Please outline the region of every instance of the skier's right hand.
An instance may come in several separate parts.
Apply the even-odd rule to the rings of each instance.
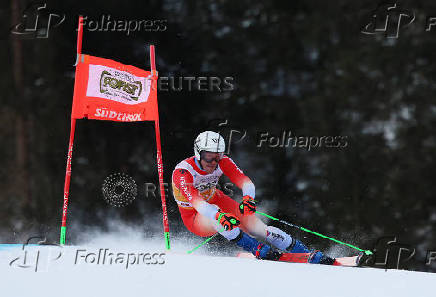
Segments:
[[[240,211],[242,215],[251,215],[255,213],[256,211],[255,199],[248,195],[247,195],[245,196],[244,196],[242,201],[239,205],[239,211]]]
[[[215,216],[216,220],[223,226],[226,231],[229,231],[235,228],[240,225],[240,220],[234,215],[230,213],[225,213],[220,210],[219,209]]]

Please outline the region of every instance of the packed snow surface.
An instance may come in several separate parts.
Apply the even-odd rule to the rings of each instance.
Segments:
[[[318,297],[339,296],[348,297],[393,296],[398,297],[405,296],[435,296],[436,274],[430,273],[366,268],[336,267],[320,265],[275,262],[225,256],[212,255],[203,247],[191,254],[185,252],[196,245],[176,246],[171,252],[165,251],[162,241],[146,240],[126,243],[125,240],[112,240],[97,242],[74,246],[44,246],[0,245],[0,256],[1,296],[9,297],[46,296],[78,297],[91,296],[139,296],[240,297],[267,296],[300,297],[309,296]]]

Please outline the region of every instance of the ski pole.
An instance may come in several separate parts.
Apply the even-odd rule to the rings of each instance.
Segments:
[[[192,249],[192,250],[186,252],[189,254],[193,253],[196,250],[211,240],[221,232],[225,230],[223,227],[221,230],[205,240],[201,243]]]
[[[369,250],[364,250],[357,247],[353,245],[346,243],[345,243],[334,238],[329,237],[314,231],[312,231],[306,228],[293,224],[277,218],[262,212],[256,211],[256,213],[264,216],[284,224],[301,230],[318,236],[335,242],[339,244],[345,245],[352,248],[365,253],[367,255],[372,255],[373,253]]]

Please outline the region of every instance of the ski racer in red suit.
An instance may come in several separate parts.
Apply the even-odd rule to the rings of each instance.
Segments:
[[[293,237],[276,227],[268,226],[255,216],[256,209],[255,200],[255,187],[253,183],[234,162],[233,160],[224,154],[226,144],[220,134],[210,131],[206,131],[199,134],[194,143],[194,151],[195,155],[184,160],[177,164],[172,174],[172,185],[174,198],[178,204],[182,219],[188,230],[199,236],[205,237],[210,236],[218,232],[228,240],[235,243],[244,249],[253,253],[258,259],[279,260],[286,253],[311,253],[308,259],[308,263],[333,264],[335,260],[324,255],[319,251],[311,251],[299,240]],[[242,190],[243,198],[240,204],[215,187],[222,174],[226,175],[234,184]]]

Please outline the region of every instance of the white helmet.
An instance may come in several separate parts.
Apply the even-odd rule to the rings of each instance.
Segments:
[[[198,161],[200,161],[200,153],[203,151],[222,153],[223,154],[225,150],[225,142],[223,138],[219,133],[211,131],[204,131],[198,135],[194,142],[194,150],[195,156]]]

